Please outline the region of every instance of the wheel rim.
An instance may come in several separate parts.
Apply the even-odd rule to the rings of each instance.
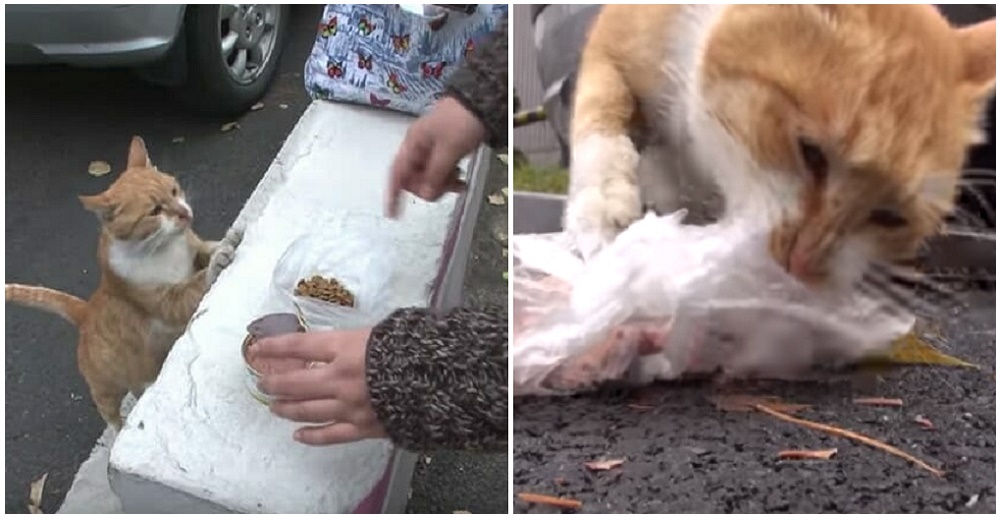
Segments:
[[[281,14],[279,5],[254,5],[233,4],[219,6],[219,41],[222,62],[232,79],[239,84],[250,84],[260,76],[271,59],[276,44],[277,32]]]

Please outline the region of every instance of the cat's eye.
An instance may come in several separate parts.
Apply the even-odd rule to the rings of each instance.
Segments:
[[[178,195],[179,191],[177,187],[174,187],[172,190],[172,196],[176,197]]]
[[[908,223],[907,219],[897,211],[885,208],[880,208],[872,211],[869,216],[869,222],[874,225],[885,228],[894,229],[905,227]]]
[[[798,142],[799,153],[806,167],[817,181],[821,181],[825,179],[829,166],[826,155],[818,145],[808,139],[799,137]]]
[[[156,216],[161,214],[163,210],[162,206],[158,204],[158,205],[154,206],[150,212],[151,217],[152,216]]]

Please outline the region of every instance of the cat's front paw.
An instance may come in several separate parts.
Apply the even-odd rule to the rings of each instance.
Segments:
[[[585,258],[591,258],[610,243],[623,231],[643,216],[638,185],[623,179],[609,180],[605,185],[585,188],[575,195],[567,206],[565,218],[566,231],[572,235],[581,255]]]
[[[590,258],[612,241],[619,234],[642,216],[641,196],[638,181],[638,168],[640,157],[631,140],[626,136],[591,135],[574,144],[571,171],[572,194],[568,202],[564,218],[564,228],[575,240],[578,250],[584,258]]]
[[[235,258],[236,250],[242,241],[243,235],[243,230],[231,229],[226,235],[224,239],[215,244],[209,263],[206,274],[206,280],[209,287],[213,285],[221,272],[231,264]]]

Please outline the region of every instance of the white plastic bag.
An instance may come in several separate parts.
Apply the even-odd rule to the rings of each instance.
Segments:
[[[359,221],[357,217],[344,221],[329,221],[295,239],[282,255],[275,267],[265,308],[269,312],[300,312],[309,330],[346,329],[372,326],[392,312],[392,296],[389,292],[395,263],[392,242],[374,232],[380,227],[358,225]],[[335,279],[355,296],[355,307],[347,307],[295,294],[295,289],[300,280],[318,276]]]
[[[791,377],[817,364],[849,363],[886,346],[912,328],[914,317],[901,314],[860,293],[836,295],[809,290],[781,269],[767,253],[766,235],[737,222],[700,226],[682,225],[683,211],[665,217],[647,216],[622,233],[612,244],[585,264],[574,252],[571,242],[565,234],[517,235],[512,240],[514,307],[514,394],[547,394],[580,391],[610,379],[642,384],[657,379],[673,379],[690,374],[720,371],[736,376]]]

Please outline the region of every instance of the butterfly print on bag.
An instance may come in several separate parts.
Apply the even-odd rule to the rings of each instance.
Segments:
[[[398,53],[403,53],[407,52],[410,48],[410,34],[403,34],[401,35],[391,35],[392,42],[394,51]]]
[[[442,61],[437,63],[431,62],[423,62],[420,66],[422,73],[422,77],[427,78],[433,78],[440,79],[442,75],[444,68],[447,64],[447,62]]]
[[[394,72],[390,72],[387,79],[386,84],[394,94],[399,94],[407,91],[409,89],[400,82],[398,75]]]
[[[342,78],[344,75],[343,61],[338,62],[328,61],[327,66],[327,75],[332,78]]]
[[[373,55],[369,55],[366,57],[362,52],[358,51],[357,53],[358,57],[357,64],[358,68],[361,69],[371,71],[373,70]]]
[[[325,24],[321,23],[319,27],[320,32],[323,38],[328,38],[332,36],[336,36],[338,29],[338,20],[336,16],[334,16]]]
[[[368,20],[367,16],[362,16],[358,22],[358,27],[359,33],[365,36],[369,36],[376,28],[376,26]]]

